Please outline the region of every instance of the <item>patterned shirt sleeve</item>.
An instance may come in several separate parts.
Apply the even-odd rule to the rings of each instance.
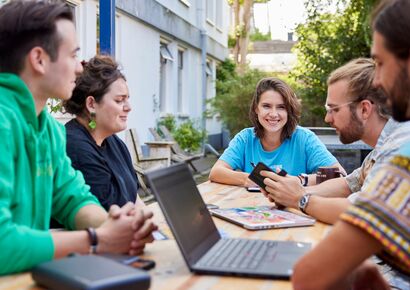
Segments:
[[[383,245],[384,249],[379,256],[393,267],[409,275],[410,273],[410,158],[400,155],[393,158],[390,163],[382,168],[376,175],[365,191],[346,212],[341,215],[341,219],[364,230]]]

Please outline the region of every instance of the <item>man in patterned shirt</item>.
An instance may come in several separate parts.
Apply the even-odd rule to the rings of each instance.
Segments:
[[[397,155],[386,165],[379,170],[365,191],[341,217],[341,221],[337,223],[331,233],[309,253],[300,260],[295,267],[292,279],[294,289],[390,289],[389,285],[382,277],[374,265],[364,261],[375,253],[394,269],[403,274],[404,287],[408,287],[410,267],[410,142],[403,144]],[[384,89],[388,95],[392,107],[393,117],[398,121],[410,121],[410,0],[383,0],[376,9],[373,16],[373,38],[372,55],[377,65],[374,84]]]

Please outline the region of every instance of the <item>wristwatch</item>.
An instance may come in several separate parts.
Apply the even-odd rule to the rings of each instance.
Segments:
[[[90,242],[89,254],[95,254],[97,253],[98,239],[97,234],[95,229],[91,227],[85,229],[88,234]]]
[[[301,211],[306,214],[305,210],[309,202],[309,201],[311,194],[307,193],[308,194],[305,194],[299,199],[298,206]]]
[[[298,176],[301,181],[302,186],[307,186],[308,184],[309,178],[308,174],[304,173],[302,173]]]

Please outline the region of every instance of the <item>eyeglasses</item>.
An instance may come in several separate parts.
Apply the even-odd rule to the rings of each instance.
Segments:
[[[342,104],[334,106],[330,106],[326,104],[325,105],[325,109],[327,114],[333,114],[334,112],[338,112],[338,109],[345,106],[349,105],[355,102],[356,101],[352,101]]]

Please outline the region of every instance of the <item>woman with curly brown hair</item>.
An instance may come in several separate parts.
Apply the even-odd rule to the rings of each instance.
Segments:
[[[72,166],[82,172],[87,184],[91,186],[91,191],[99,200],[104,208],[108,209],[113,203],[121,206],[130,201],[134,203],[137,197],[138,181],[132,163],[130,155],[124,142],[114,134],[127,129],[127,114],[131,111],[128,88],[125,77],[120,71],[116,62],[110,56],[96,56],[87,63],[83,63],[84,71],[81,76],[77,78],[72,97],[63,104],[66,111],[77,117],[66,124],[67,138],[67,152],[72,161]]]
[[[211,181],[248,187],[255,185],[248,177],[254,165],[261,161],[275,170],[280,166],[291,175],[298,176],[302,174],[301,183],[315,184],[315,178],[309,178],[308,174],[315,173],[319,166],[336,166],[341,167],[334,156],[329,152],[314,133],[297,125],[300,117],[301,106],[295,94],[289,86],[281,80],[276,78],[264,78],[257,84],[255,93],[250,106],[249,117],[254,127],[244,129],[235,136],[225,151],[213,167],[209,177]]]

